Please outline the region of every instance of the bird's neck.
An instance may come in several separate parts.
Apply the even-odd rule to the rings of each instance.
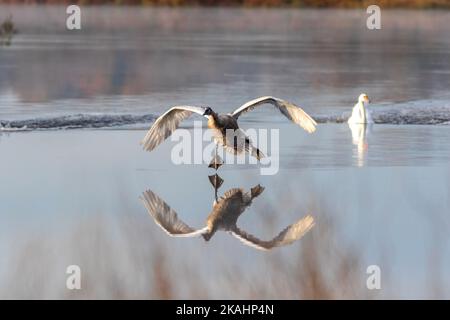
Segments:
[[[367,117],[366,110],[367,112],[366,105],[362,100],[360,103],[360,108],[361,108],[364,119],[365,122],[367,119]]]
[[[212,112],[212,114],[211,115],[215,122],[217,122],[219,117],[218,118],[218,114],[216,112]]]
[[[218,114],[214,112],[213,111],[208,119],[208,127],[211,128],[215,128],[217,126],[218,120]]]

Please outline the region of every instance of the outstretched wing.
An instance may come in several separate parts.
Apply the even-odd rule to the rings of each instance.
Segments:
[[[236,119],[242,114],[252,110],[257,107],[266,104],[271,104],[279,109],[282,114],[292,121],[300,126],[309,133],[314,132],[317,124],[315,120],[310,117],[306,112],[296,105],[284,100],[275,97],[269,96],[265,96],[250,101],[246,103],[237,109],[231,115]]]
[[[168,137],[178,128],[180,123],[194,113],[196,113],[200,115],[204,115],[205,108],[200,107],[188,106],[175,106],[170,109],[158,118],[156,120],[145,136],[141,143],[146,151],[151,151],[161,143]]]
[[[235,229],[231,231],[231,234],[247,245],[260,250],[268,250],[272,249],[276,247],[284,246],[290,244],[299,239],[314,226],[314,219],[312,216],[308,215],[295,223],[287,227],[276,236],[276,237],[269,241],[265,241],[261,240],[250,234],[236,227]]]
[[[194,230],[178,218],[177,213],[168,206],[164,201],[151,191],[147,189],[143,194],[141,198],[146,208],[149,213],[153,218],[156,224],[164,230],[169,236],[176,237],[193,237],[202,235],[208,231],[207,227],[198,230]]]

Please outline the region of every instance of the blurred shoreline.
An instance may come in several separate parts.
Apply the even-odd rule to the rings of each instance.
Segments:
[[[68,5],[72,4],[85,5],[102,5],[125,6],[151,6],[174,7],[183,7],[188,6],[199,7],[249,7],[253,8],[260,7],[309,8],[366,8],[371,5],[377,5],[383,8],[400,8],[423,9],[437,9],[450,8],[450,1],[446,0],[220,0],[216,1],[212,0],[75,0],[71,1],[67,0],[62,1],[52,0],[6,0],[0,2],[0,4],[40,5]]]

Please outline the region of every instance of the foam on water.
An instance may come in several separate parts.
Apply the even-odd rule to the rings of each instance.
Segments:
[[[424,101],[420,101],[399,103],[388,105],[383,105],[379,106],[375,105],[369,107],[372,114],[373,119],[375,123],[383,124],[414,125],[425,125],[450,124],[450,102],[446,101]],[[351,109],[345,112],[338,114],[318,115],[313,118],[319,123],[339,123],[346,122],[351,113]]]
[[[142,115],[120,114],[76,114],[74,115],[68,115],[53,117],[47,117],[16,120],[0,120],[0,131],[18,131],[41,130],[72,129],[95,128],[101,128],[122,127],[124,126],[152,122],[157,118],[151,114]]]
[[[43,130],[74,129],[97,128],[95,129],[110,128],[125,128],[144,129],[157,118],[157,115],[151,114],[124,114],[98,113],[94,114],[88,113],[83,113],[70,115],[41,117],[25,119],[7,120],[0,120],[0,131],[20,131]],[[411,125],[450,125],[450,101],[431,101],[421,101],[400,103],[385,105],[371,105],[370,108],[374,122],[380,124]],[[343,113],[333,112],[326,114],[312,114],[313,118],[319,123],[345,123],[350,115],[351,107]],[[244,117],[241,121],[247,121]],[[270,109],[266,112],[272,112]]]

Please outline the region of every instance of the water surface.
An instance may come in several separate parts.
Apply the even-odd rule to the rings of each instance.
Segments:
[[[83,30],[66,31],[64,7],[18,7],[2,5],[0,13],[12,12],[19,32],[10,47],[0,47],[0,297],[23,298],[449,298],[450,279],[445,272],[450,266],[449,220],[450,100],[450,32],[448,11],[383,11],[381,31],[366,30],[364,10],[177,9],[92,7],[83,9]],[[225,181],[218,193],[237,187],[248,189],[260,183],[266,190],[241,217],[239,225],[261,238],[270,239],[284,227],[309,213],[316,218],[316,225],[301,241],[269,253],[259,252],[221,232],[206,244],[202,239],[170,239],[148,215],[138,197],[149,188],[171,206],[192,227],[202,226],[215,198],[207,177],[214,172],[205,165],[174,165],[169,156],[174,143],[168,140],[151,153],[142,152],[139,142],[154,118],[173,104],[206,104],[219,111],[228,111],[255,97],[271,94],[297,103],[321,122],[315,135],[308,135],[268,107],[250,113],[241,119],[243,128],[271,128],[280,130],[280,170],[275,176],[260,176],[259,165],[224,165],[219,171]],[[376,125],[350,129],[344,121],[360,92],[367,92],[372,100]],[[83,270],[82,291],[68,291],[65,287],[65,267],[77,263]],[[366,268],[373,263],[382,269],[382,291],[366,290]]]

